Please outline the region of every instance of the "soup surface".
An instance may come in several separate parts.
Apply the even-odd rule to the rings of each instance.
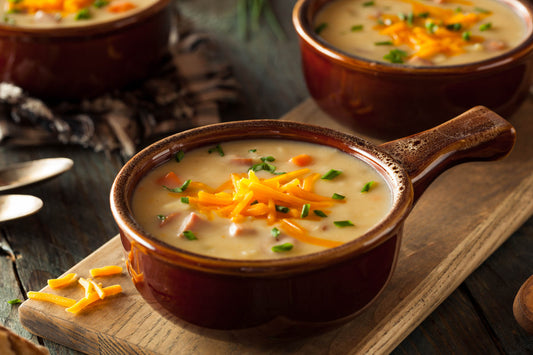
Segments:
[[[392,198],[388,185],[376,171],[365,163],[333,148],[309,143],[284,140],[242,140],[176,154],[176,158],[154,169],[140,181],[132,197],[133,214],[140,225],[154,236],[169,244],[200,254],[231,259],[271,259],[312,253],[337,246],[356,238],[373,227],[390,211]]]
[[[0,0],[0,14],[4,24],[20,27],[33,28],[75,27],[95,24],[119,19],[136,13],[148,7],[157,2],[157,0]]]
[[[479,61],[499,55],[520,44],[527,36],[525,22],[512,9],[501,2],[489,0],[336,0],[324,6],[317,15],[314,22],[315,31],[325,40],[345,52],[372,60],[419,66],[450,65]]]

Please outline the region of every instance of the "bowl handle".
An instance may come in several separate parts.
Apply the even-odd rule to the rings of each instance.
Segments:
[[[438,175],[452,166],[469,161],[497,160],[509,154],[513,147],[516,139],[516,131],[510,123],[494,112],[483,106],[476,106],[451,120],[429,130],[403,138],[382,144],[380,147],[401,163],[411,178],[414,189],[415,201]]]

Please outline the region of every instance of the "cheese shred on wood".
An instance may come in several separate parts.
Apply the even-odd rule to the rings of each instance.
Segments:
[[[93,279],[89,278],[78,277],[76,273],[70,273],[58,279],[48,279],[48,286],[53,289],[63,288],[69,285],[76,283],[83,287],[85,291],[84,297],[78,300],[73,299],[50,293],[31,291],[27,293],[28,298],[33,300],[44,301],[56,304],[65,307],[66,311],[77,314],[96,302],[110,296],[118,294],[122,292],[122,287],[118,284],[105,287],[100,283],[95,282]],[[92,277],[101,276],[105,276],[116,275],[122,273],[122,267],[114,265],[110,265],[99,268],[91,269],[90,273]]]

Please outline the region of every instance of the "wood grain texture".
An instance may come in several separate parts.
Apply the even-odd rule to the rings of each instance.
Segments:
[[[533,133],[527,121],[533,110],[533,103],[527,102],[513,120],[519,133],[516,147],[509,157],[497,162],[464,164],[450,169],[435,181],[420,199],[406,223],[404,237],[397,268],[386,291],[369,307],[353,321],[332,331],[316,336],[281,343],[266,339],[249,341],[243,333],[210,331],[186,324],[175,319],[166,319],[156,313],[141,298],[126,275],[114,280],[124,286],[124,294],[80,316],[72,316],[60,308],[34,301],[26,301],[20,308],[21,323],[35,334],[90,354],[110,354],[126,352],[165,354],[172,350],[190,354],[265,353],[293,354],[356,353],[389,353],[440,304],[533,213],[533,161],[529,158],[533,153],[533,143],[529,138]],[[118,238],[113,239],[68,271],[86,275],[89,269],[103,264],[123,262]],[[321,112],[312,101],[308,100],[287,114],[283,119],[315,123],[344,130]],[[75,289],[67,292],[80,292]]]

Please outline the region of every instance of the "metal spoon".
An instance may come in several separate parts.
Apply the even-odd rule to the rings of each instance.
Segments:
[[[48,158],[44,159],[36,160],[13,164],[0,168],[0,192],[24,186],[54,177],[70,169],[73,165],[73,160],[66,158]]]
[[[15,194],[11,195],[0,195],[0,222],[3,222],[30,215],[36,212],[42,208],[43,204],[42,200],[34,196],[28,195],[18,195]]]

